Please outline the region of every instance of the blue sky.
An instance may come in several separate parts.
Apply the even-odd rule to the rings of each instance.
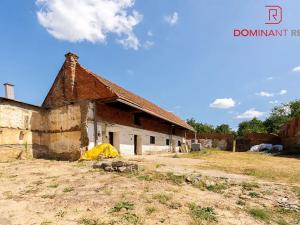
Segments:
[[[64,60],[64,54],[69,51],[77,53],[81,64],[87,68],[148,99],[185,119],[193,117],[200,121],[216,125],[227,122],[235,129],[240,121],[257,114],[263,119],[274,105],[299,98],[300,72],[293,72],[293,68],[300,66],[300,37],[261,38],[255,37],[237,38],[233,36],[233,29],[238,28],[267,29],[300,29],[300,0],[278,1],[249,0],[245,1],[237,0],[160,0],[142,1],[121,0],[121,4],[104,5],[102,0],[77,1],[80,7],[74,5],[75,0],[37,0],[18,1],[2,0],[0,4],[0,83],[10,82],[14,84],[17,100],[40,105],[47,93]],[[279,25],[265,25],[266,15],[265,5],[280,5],[283,9],[283,22]],[[85,2],[97,5],[98,9],[85,9]],[[68,7],[56,7],[60,1],[69,3]],[[85,19],[93,16],[97,18],[92,25]],[[46,14],[50,10],[56,15],[51,20]],[[121,18],[115,16],[109,9],[121,14]],[[1,87],[0,96],[5,95]],[[40,11],[41,17],[36,16]]]

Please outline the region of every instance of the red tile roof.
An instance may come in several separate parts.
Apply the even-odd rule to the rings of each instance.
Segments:
[[[179,126],[190,130],[194,130],[192,127],[183,120],[174,114],[165,110],[160,107],[141,97],[127,90],[108,80],[98,75],[97,75],[83,67],[78,63],[77,66],[79,66],[89,74],[93,76],[100,82],[110,89],[118,98],[119,99],[129,103],[136,106],[140,109],[148,113],[165,120]]]

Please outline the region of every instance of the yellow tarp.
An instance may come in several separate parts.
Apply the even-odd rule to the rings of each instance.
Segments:
[[[98,158],[115,158],[119,156],[119,154],[117,150],[110,144],[101,144],[97,146],[86,152],[80,159],[81,160],[94,160]]]

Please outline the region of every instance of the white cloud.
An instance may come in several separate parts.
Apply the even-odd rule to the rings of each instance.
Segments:
[[[272,79],[273,81],[274,77],[268,77],[267,80],[271,81]]]
[[[270,104],[278,104],[280,102],[277,100],[273,100],[275,101],[269,101]]]
[[[271,93],[265,91],[261,91],[261,92],[255,94],[262,97],[273,97],[274,95],[275,94]]]
[[[235,102],[232,98],[225,98],[221,99],[218,99],[214,100],[214,102],[210,104],[210,107],[215,108],[225,109],[234,107],[236,103]]]
[[[154,44],[154,42],[150,41],[146,41],[143,45],[144,48],[146,49],[150,49]]]
[[[37,17],[40,24],[54,37],[60,40],[64,40],[72,42],[79,42],[86,41],[94,43],[105,43],[108,34],[112,33],[118,36],[118,42],[127,48],[132,48],[136,50],[139,48],[140,44],[138,39],[132,29],[141,22],[142,17],[138,12],[134,10],[132,12],[128,11],[134,6],[134,0],[36,0],[36,3],[39,9],[37,13]]]
[[[282,90],[277,94],[279,95],[283,95],[287,94],[287,90]]]
[[[236,116],[238,117],[235,118],[240,119],[250,119],[262,117],[265,113],[263,112],[258,111],[254,108],[250,109]]]
[[[294,72],[300,72],[300,66],[296,66],[298,67],[295,67],[291,70]]]
[[[153,36],[153,32],[152,31],[148,31],[147,34],[150,38],[151,37]]]
[[[171,15],[165,16],[164,19],[168,24],[172,26],[176,24],[178,21],[179,17],[177,12],[175,12]]]

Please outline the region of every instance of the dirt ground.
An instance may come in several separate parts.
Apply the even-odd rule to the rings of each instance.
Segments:
[[[300,206],[300,192],[298,184],[292,184],[260,180],[250,176],[224,172],[219,170],[204,169],[198,166],[206,162],[204,159],[178,158],[171,155],[130,157],[122,159],[139,165],[139,172],[133,173],[111,173],[92,168],[93,162],[64,162],[41,160],[22,160],[0,163],[0,225],[10,225],[59,224],[63,225],[80,224],[88,225],[129,224],[165,224],[170,225],[227,224],[277,224],[281,225],[292,224],[300,224],[300,215],[296,208]]]

